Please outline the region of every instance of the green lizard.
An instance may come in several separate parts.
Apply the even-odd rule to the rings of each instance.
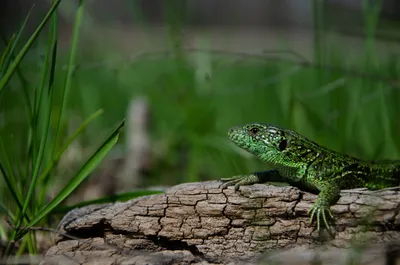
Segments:
[[[228,133],[229,138],[238,146],[254,155],[275,170],[257,172],[247,175],[242,175],[221,179],[224,183],[222,188],[234,185],[236,191],[240,186],[271,181],[278,182],[286,182],[301,189],[319,194],[317,200],[309,212],[311,224],[316,216],[318,232],[320,228],[321,218],[329,232],[330,227],[327,221],[327,215],[333,219],[330,207],[339,199],[341,189],[365,188],[376,190],[400,185],[400,161],[365,161],[327,149],[291,130],[280,128],[273,125],[255,123],[231,128]]]

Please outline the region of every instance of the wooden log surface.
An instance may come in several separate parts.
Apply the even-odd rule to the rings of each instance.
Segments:
[[[60,235],[56,236],[56,245],[49,249],[42,264],[59,264],[64,261],[68,264],[124,264],[190,264],[238,264],[243,261],[247,264],[266,264],[266,260],[281,261],[286,258],[298,263],[283,262],[282,264],[311,264],[316,252],[321,259],[337,256],[338,251],[344,256],[352,253],[353,246],[376,250],[361,252],[362,258],[378,262],[386,259],[387,251],[400,237],[400,192],[398,188],[376,191],[371,191],[363,189],[342,191],[340,199],[331,209],[336,219],[334,239],[325,232],[317,233],[315,223],[309,224],[308,211],[316,200],[317,196],[290,186],[274,186],[266,184],[243,186],[236,193],[233,188],[221,189],[221,181],[210,181],[183,184],[172,187],[163,194],[148,196],[120,203],[89,206],[71,211],[64,217],[59,226]],[[344,264],[337,261],[325,264]],[[278,255],[275,253],[292,253]],[[383,264],[381,263],[363,263],[367,264]]]

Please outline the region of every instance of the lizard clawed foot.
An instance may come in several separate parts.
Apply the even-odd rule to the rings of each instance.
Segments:
[[[226,182],[220,186],[223,189],[233,185],[236,192],[238,190],[240,186],[254,184],[259,182],[259,178],[256,176],[252,174],[250,175],[241,175],[235,176],[228,178],[221,178],[221,181]]]
[[[311,214],[310,219],[310,223],[312,223],[314,219],[314,217],[316,217],[317,227],[318,232],[320,231],[321,225],[321,216],[324,223],[324,225],[330,233],[331,229],[328,223],[327,218],[327,214],[332,219],[334,219],[334,217],[329,207],[317,201],[309,211],[308,214],[312,213]]]

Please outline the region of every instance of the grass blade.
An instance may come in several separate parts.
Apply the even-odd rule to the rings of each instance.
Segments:
[[[13,55],[18,42],[21,36],[21,35],[25,28],[34,6],[32,6],[32,7],[28,13],[17,35],[13,35],[12,42],[9,43],[13,43],[12,44],[10,48],[9,53],[5,56],[4,60],[5,61],[1,63],[1,71],[0,76],[3,76],[6,68],[7,70],[10,63],[10,62],[13,58]]]
[[[10,80],[13,73],[32,45],[45,25],[57,8],[61,1],[62,0],[55,0],[54,3],[49,11],[43,20],[33,34],[18,54],[13,62],[8,68],[4,75],[0,80],[0,94],[1,96],[2,92],[9,81]]]
[[[11,223],[14,218],[13,214],[4,206],[0,203],[0,215],[4,214],[5,215],[9,218],[10,218],[10,222],[11,220]]]
[[[120,129],[125,125],[123,120],[111,134],[96,151],[85,163],[63,189],[59,192],[55,198],[38,213],[34,217],[26,226],[26,228],[32,227],[39,222],[42,218],[48,214],[66,198],[74,191],[77,187],[91,172],[95,168],[118,141],[119,133]],[[28,231],[24,230],[18,233],[16,240],[20,239]]]
[[[41,166],[42,168],[42,162],[44,158],[46,145],[49,132],[52,105],[53,97],[53,93],[54,71],[56,62],[57,44],[57,35],[54,35],[54,30],[52,35],[50,35],[50,42],[49,49],[46,55],[51,58],[50,64],[48,86],[47,85],[48,90],[45,96],[46,102],[44,102],[45,110],[45,118],[42,127],[42,131],[43,135],[41,139],[37,158],[34,162],[34,166],[32,179],[29,188],[28,193],[25,200],[22,211],[22,217],[26,212],[32,197],[33,193],[37,187],[37,182]],[[43,73],[43,80],[45,80],[48,71],[47,68],[47,63],[44,68],[45,70]],[[33,135],[39,132],[33,131]],[[40,89],[43,90],[44,86]],[[39,109],[38,111],[38,117],[39,115]],[[54,23],[52,26],[55,27]]]
[[[9,39],[8,43],[3,35],[3,41],[5,44],[6,45],[5,50],[2,54],[1,58],[0,59],[0,76],[3,76],[3,70],[7,67],[5,67],[8,56],[12,48],[13,44],[13,43],[15,40],[15,34],[13,34],[10,40]]]
[[[47,84],[50,90],[52,81],[52,74],[55,70],[48,67],[55,63],[56,50],[57,44],[57,13],[55,13],[53,17],[52,24],[52,29],[49,33],[48,39],[47,50],[43,66],[41,82],[39,88],[35,90],[34,97],[34,101],[33,112],[31,120],[31,137],[29,137],[30,142],[28,150],[31,154],[32,161],[31,164],[33,168],[38,160],[37,155],[38,150],[36,146],[37,142],[36,136],[41,133],[37,131],[39,118],[40,107],[44,105],[42,104],[43,96],[43,92]],[[34,168],[30,169],[34,172],[35,170]],[[44,130],[48,130],[48,126],[47,129],[45,127]],[[49,64],[51,59],[52,64]]]
[[[61,158],[61,157],[70,145],[82,132],[89,124],[90,122],[99,116],[103,113],[103,112],[102,108],[91,115],[84,121],[81,125],[71,136],[66,142],[58,153],[54,158],[50,164],[43,172],[39,179],[40,182],[45,181],[45,180],[49,174],[53,169]]]
[[[3,164],[0,160],[0,172],[3,177],[11,195],[21,211],[22,209],[22,200],[19,195],[18,190],[17,184],[14,182],[15,178],[7,173],[4,167],[3,168]],[[6,161],[7,165],[9,162],[10,161]]]
[[[84,0],[79,0],[79,3],[77,12],[73,31],[73,35],[72,39],[70,56],[67,67],[67,71],[65,79],[65,82],[62,94],[62,99],[60,107],[60,110],[58,118],[58,123],[56,128],[55,137],[55,143],[58,143],[61,125],[63,120],[63,115],[67,100],[71,83],[73,73],[74,69],[76,54],[78,43],[79,35],[79,31],[83,16],[84,12]],[[56,151],[56,145],[54,145],[52,152],[52,158]]]

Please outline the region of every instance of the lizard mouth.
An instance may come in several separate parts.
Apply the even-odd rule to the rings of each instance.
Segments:
[[[236,145],[248,151],[248,150],[250,146],[250,141],[246,138],[248,137],[247,132],[240,127],[233,127],[228,130],[228,136],[231,141]]]

